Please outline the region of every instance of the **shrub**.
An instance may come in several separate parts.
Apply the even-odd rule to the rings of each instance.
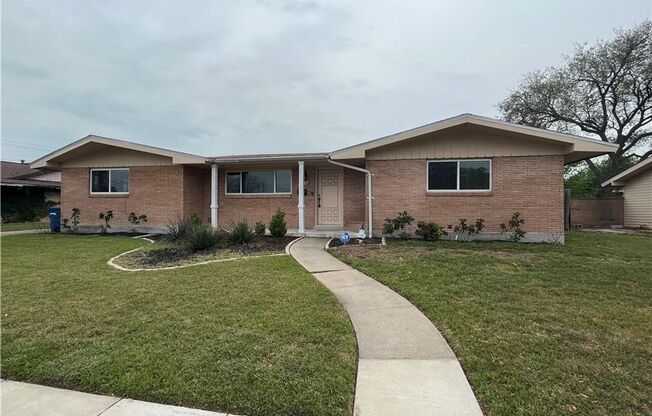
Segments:
[[[266,226],[263,222],[259,221],[257,222],[256,222],[254,230],[256,235],[259,236],[260,236],[264,235],[266,230]]]
[[[147,222],[147,215],[143,214],[139,216],[134,213],[135,212],[131,212],[128,217],[128,221],[132,224],[132,228],[131,230],[132,232],[136,232],[136,230],[135,226],[140,224],[142,222]]]
[[[485,226],[484,223],[484,219],[478,218],[474,224],[468,224],[466,218],[461,218],[458,225],[456,225],[454,229],[456,241],[463,241],[467,239],[472,236],[479,234]]]
[[[195,213],[190,217],[190,221],[195,225],[202,225],[203,223],[200,217]]]
[[[256,234],[254,227],[249,225],[245,219],[237,223],[232,223],[227,231],[229,235],[229,240],[234,244],[246,244],[250,242]]]
[[[416,234],[421,236],[424,240],[429,241],[437,241],[444,235],[448,235],[447,231],[445,231],[443,226],[437,223],[421,221],[417,223],[417,227]]]
[[[519,212],[514,212],[511,219],[510,219],[507,224],[504,223],[500,224],[501,233],[510,233],[509,240],[513,242],[518,242],[524,237],[526,232],[520,227],[525,224],[525,220],[521,216]]]
[[[100,220],[104,220],[104,222],[100,224],[100,232],[102,233],[106,233],[109,228],[111,228],[110,222],[113,217],[113,210],[109,210],[105,212],[107,213],[101,212],[100,211],[99,218]]]
[[[199,223],[195,222],[192,218],[180,218],[175,221],[167,226],[168,232],[166,236],[166,239],[173,242],[178,241],[182,241],[186,236],[193,228],[202,226],[201,222]]]
[[[61,225],[63,229],[71,230],[72,231],[76,231],[78,226],[80,222],[80,212],[81,212],[79,208],[72,208],[71,219],[65,218],[62,219],[62,223]]]
[[[280,237],[284,236],[287,232],[287,226],[285,220],[285,215],[284,211],[279,208],[274,215],[273,215],[269,225],[269,229],[272,236],[276,237]]]
[[[385,223],[383,225],[383,234],[388,235],[389,235],[393,234],[394,230],[394,226],[391,220],[385,219]]]
[[[398,233],[398,238],[402,240],[409,240],[411,236],[408,232],[402,231]]]
[[[410,237],[409,233],[404,231],[405,227],[411,225],[415,218],[411,216],[406,211],[402,211],[404,212],[399,212],[397,217],[393,218],[386,218],[383,227],[383,233],[387,235],[391,235],[396,231],[400,231],[399,238],[403,239],[407,239]]]
[[[209,227],[194,224],[186,230],[181,242],[193,251],[200,251],[209,249],[215,246],[220,240],[219,234]]]

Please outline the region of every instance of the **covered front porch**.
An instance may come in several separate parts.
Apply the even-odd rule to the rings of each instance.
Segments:
[[[279,209],[285,211],[288,234],[293,235],[323,237],[339,236],[343,232],[356,233],[363,228],[368,236],[372,217],[371,190],[372,174],[364,168],[364,159],[343,163],[331,160],[326,154],[311,153],[305,154],[254,155],[220,157],[207,159],[211,167],[210,182],[210,223],[215,229],[243,219],[252,224],[259,221],[268,225],[272,215]]]

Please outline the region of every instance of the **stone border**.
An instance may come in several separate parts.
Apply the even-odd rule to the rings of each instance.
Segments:
[[[129,268],[116,264],[115,260],[130,253],[143,249],[144,246],[121,253],[111,258],[106,262],[109,266],[122,271],[130,272],[151,271],[172,270],[208,264],[226,262],[246,259],[250,259],[266,257],[273,257],[290,255],[289,248],[295,242],[303,238],[304,237],[300,237],[293,240],[288,243],[285,248],[285,253],[262,255],[237,257],[222,259],[208,260],[200,262],[182,265],[153,268]],[[155,242],[147,237],[153,235],[151,234],[134,237],[131,238],[145,240],[153,244]]]

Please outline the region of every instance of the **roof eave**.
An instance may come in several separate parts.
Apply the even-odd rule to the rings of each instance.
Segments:
[[[648,158],[640,162],[626,170],[614,176],[601,184],[601,188],[609,185],[614,186],[623,186],[626,181],[642,173],[647,169],[648,165],[652,165],[652,158]]]
[[[241,157],[231,157],[227,156],[223,157],[212,157],[206,158],[206,163],[217,164],[228,164],[251,163],[261,163],[284,162],[312,161],[317,160],[325,160],[328,158],[328,154],[313,154],[309,155],[281,155],[279,156],[271,155],[253,156],[249,157],[245,155]]]

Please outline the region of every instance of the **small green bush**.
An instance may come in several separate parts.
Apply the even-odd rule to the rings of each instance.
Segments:
[[[525,224],[525,220],[521,216],[520,212],[514,212],[511,218],[506,225],[505,223],[500,224],[501,233],[509,233],[509,240],[513,242],[518,242],[525,236],[526,232],[520,227]]]
[[[203,223],[200,217],[195,213],[190,217],[190,221],[195,225],[202,225]]]
[[[404,239],[409,239],[410,235],[404,231],[405,227],[411,225],[415,218],[411,216],[405,211],[398,213],[397,217],[393,218],[386,218],[383,227],[383,233],[387,235],[391,235],[396,231],[400,231],[399,238]]]
[[[167,226],[168,233],[167,231],[166,239],[173,242],[176,242],[184,240],[186,236],[193,228],[198,227],[202,227],[201,222],[198,223],[193,220],[193,218],[180,218],[175,221]]]
[[[132,224],[131,232],[135,233],[137,231],[136,226],[140,224],[142,223],[140,222],[146,222],[149,220],[148,219],[146,214],[138,215],[134,212],[131,212],[128,217],[128,221]]]
[[[187,229],[181,242],[193,251],[200,251],[210,249],[219,243],[220,238],[217,232],[215,232],[212,228],[201,225],[194,225]]]
[[[274,215],[273,215],[269,225],[269,229],[272,236],[276,237],[280,237],[284,236],[287,232],[287,226],[285,220],[285,212],[279,208]]]
[[[457,241],[464,241],[478,234],[485,228],[484,219],[478,218],[474,224],[468,224],[466,218],[459,218],[459,224],[454,227],[455,239]]]
[[[256,235],[254,227],[249,225],[246,220],[242,220],[237,223],[232,223],[228,230],[229,238],[230,242],[234,244],[246,244],[250,242],[254,237]]]
[[[259,221],[257,222],[256,222],[254,231],[257,236],[261,236],[265,234],[266,229],[266,225],[263,222]]]
[[[100,212],[98,217],[99,219],[104,221],[104,222],[100,224],[99,228],[101,233],[107,233],[108,229],[112,228],[111,227],[110,222],[112,220],[113,216],[113,210],[109,210],[105,212]]]
[[[442,225],[433,222],[429,222],[419,221],[417,224],[416,234],[420,236],[427,241],[437,241],[444,235],[448,234]]]

